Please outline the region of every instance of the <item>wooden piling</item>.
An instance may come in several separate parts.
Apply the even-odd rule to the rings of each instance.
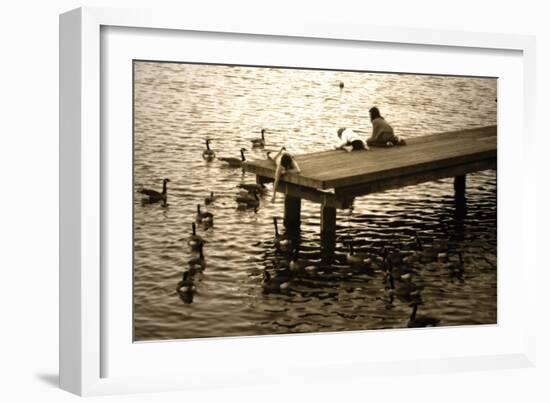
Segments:
[[[297,232],[300,226],[301,206],[301,199],[296,197],[291,196],[287,194],[285,195],[284,210],[284,224],[286,229],[293,232]]]
[[[329,264],[333,263],[336,240],[336,207],[327,206],[324,202],[321,206],[321,220],[320,230],[321,248],[322,264]]]
[[[455,202],[455,210],[454,214],[456,219],[460,220],[466,217],[466,196],[465,192],[466,188],[466,175],[461,175],[454,178]]]
[[[334,234],[336,227],[336,208],[327,206],[323,204],[321,206],[321,235]]]
[[[460,176],[455,176],[454,181],[454,183],[455,199],[459,200],[460,199],[461,200],[465,198],[466,182],[466,175],[458,175]]]

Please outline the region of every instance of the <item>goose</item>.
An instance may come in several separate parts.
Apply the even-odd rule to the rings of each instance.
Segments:
[[[206,264],[203,252],[203,244],[199,244],[199,255],[189,259],[187,263],[188,263],[189,269],[192,273],[199,272],[204,270],[206,266]]]
[[[188,238],[187,243],[191,248],[196,249],[194,248],[199,248],[200,245],[204,244],[204,241],[202,237],[198,235],[196,235],[196,226],[194,222],[192,224],[192,235]]]
[[[192,277],[188,271],[184,271],[182,276],[182,280],[178,282],[177,287],[177,292],[181,294],[185,294],[194,292],[196,289],[194,285],[194,282]]]
[[[419,259],[420,252],[423,246],[417,234],[416,233],[413,237],[412,241],[407,242],[403,244],[403,263],[407,264],[412,263],[416,263]]]
[[[392,248],[393,249],[389,250],[385,249],[385,259],[386,259],[391,262],[393,266],[397,266],[402,264],[403,260],[406,255],[402,252],[399,251]]]
[[[423,245],[418,235],[419,234],[415,234],[414,238],[417,250],[422,251],[423,249]]]
[[[417,302],[421,301],[421,289],[417,288],[412,282],[407,282],[405,286],[397,287],[394,292],[398,299],[404,302],[412,302],[410,301]]]
[[[289,263],[289,268],[290,272],[294,273],[299,272],[305,270],[306,267],[311,265],[309,261],[302,259],[299,258],[299,254],[300,252],[298,248],[296,248],[293,254],[293,256],[290,262]]]
[[[371,260],[369,264],[369,268],[374,271],[384,270],[384,260],[381,258],[375,255],[372,255],[368,258]]]
[[[208,205],[212,203],[216,200],[217,196],[214,195],[214,192],[211,191],[209,196],[208,196],[204,199],[205,205]]]
[[[215,153],[214,151],[210,149],[210,144],[209,146],[210,140],[211,139],[206,139],[206,149],[203,151],[202,155],[203,159],[209,162],[214,160],[215,158]]]
[[[346,256],[346,260],[349,265],[369,265],[372,261],[372,260],[368,254],[364,253],[354,253],[353,244],[352,242],[349,242],[349,251],[347,255]]]
[[[265,145],[265,138],[264,133],[265,135],[265,129],[262,128],[261,131],[261,138],[256,138],[251,140],[252,146],[253,147],[264,147]]]
[[[166,202],[167,196],[167,183],[171,181],[170,180],[166,178],[164,179],[163,180],[163,187],[162,192],[160,192],[150,189],[141,189],[139,192],[148,197],[148,203],[155,203],[161,201],[162,201]]]
[[[264,292],[268,293],[271,292],[278,292],[282,290],[289,289],[290,285],[291,278],[283,276],[279,276],[272,278],[268,271],[265,271],[263,275],[263,280],[262,285]]]
[[[413,309],[410,316],[409,320],[406,326],[410,328],[425,327],[432,327],[436,326],[440,321],[439,319],[428,316],[416,316],[418,304],[419,303],[415,302],[412,305]]]
[[[257,192],[259,193],[265,191],[266,187],[262,184],[256,184],[254,183],[250,184],[244,183],[242,183],[236,186],[237,187],[245,190],[249,193]]]
[[[446,253],[449,248],[449,242],[448,237],[449,239],[448,227],[446,223],[442,221],[440,225],[444,239],[434,239],[433,245],[433,249],[439,254],[443,254],[443,258],[445,258]]]
[[[438,253],[437,254],[437,261],[442,262],[448,262],[448,254],[445,252],[440,252]]]
[[[459,251],[457,252],[458,258],[458,262],[456,261],[452,261],[447,264],[447,268],[454,270],[463,270],[464,268],[464,264],[463,255],[461,251]]]
[[[449,261],[445,263],[445,268],[447,268],[450,272],[451,277],[456,277],[460,278],[463,273],[464,269],[464,265],[463,256],[461,251],[457,252],[458,257],[458,261]]]
[[[389,251],[387,250],[385,246],[382,246],[382,247],[379,252],[380,257],[384,260],[382,261],[386,261],[387,256],[389,255]]]
[[[248,208],[256,208],[260,205],[260,200],[257,193],[253,192],[252,194],[247,194],[243,196],[241,195],[236,197],[236,200],[239,206],[243,205],[241,206]]]
[[[387,265],[387,271],[398,277],[402,280],[408,280],[411,278],[412,274],[417,274],[413,269],[403,266],[394,266],[391,260],[387,259],[386,261]]]
[[[416,251],[410,251],[403,257],[402,262],[403,264],[407,264],[410,265],[415,263],[418,262],[419,258],[418,252]]]
[[[196,222],[212,225],[213,223],[213,214],[209,212],[201,212],[200,204],[197,204]]]
[[[280,250],[285,251],[291,248],[291,240],[289,239],[284,235],[280,235],[278,230],[278,226],[277,217],[273,217],[274,228],[275,232],[275,246]]]
[[[415,239],[419,253],[419,257],[422,262],[426,262],[433,261],[437,259],[437,252],[434,250],[425,249],[418,235],[415,235]]]
[[[411,278],[410,274],[406,274],[399,277],[400,281],[396,287],[393,273],[390,269],[387,274],[387,279],[389,282],[389,287],[390,295],[395,295],[399,300],[407,302],[411,302],[412,301],[417,302],[421,299],[420,292],[423,288],[422,286],[418,286],[413,282],[409,279]]]
[[[241,158],[229,157],[219,157],[218,160],[225,162],[230,167],[242,167],[243,164],[246,160],[244,153],[246,151],[248,151],[244,148],[240,149]]]

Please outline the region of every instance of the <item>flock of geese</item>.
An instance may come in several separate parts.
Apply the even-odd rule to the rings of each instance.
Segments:
[[[201,204],[197,204],[196,209],[195,221],[192,224],[192,233],[187,240],[188,245],[194,254],[192,258],[187,262],[188,268],[182,274],[182,278],[177,285],[177,291],[182,299],[186,302],[190,303],[193,299],[193,293],[196,291],[195,280],[196,275],[203,272],[206,267],[206,262],[203,249],[205,242],[203,238],[197,234],[197,224],[202,224],[206,229],[214,226],[214,214],[210,212],[201,209]],[[236,195],[237,209],[252,209],[257,210],[260,204],[259,194],[265,191],[265,186],[253,183],[244,183],[237,186],[241,191]],[[151,189],[143,188],[138,191],[143,195],[143,202],[148,204],[159,203],[166,205],[168,196],[167,185],[170,181],[168,178],[163,179],[162,191]],[[240,148],[240,158],[230,157],[218,157],[217,159],[231,168],[241,168],[246,160],[245,156],[246,148]],[[202,158],[208,162],[213,162],[216,158],[216,153],[211,147],[211,139],[206,139],[206,147],[202,153]],[[260,137],[251,139],[251,144],[253,148],[263,148],[266,143],[265,134],[266,130],[261,128]],[[204,202],[205,206],[213,204],[218,197],[211,191],[209,196],[205,197]]]
[[[364,274],[370,277],[382,274],[384,287],[387,297],[387,306],[392,306],[395,298],[411,307],[411,313],[406,327],[429,327],[438,326],[440,319],[425,315],[417,315],[418,306],[423,304],[421,293],[424,288],[424,284],[415,282],[418,273],[414,268],[417,263],[435,263],[442,269],[448,270],[450,277],[461,278],[464,271],[464,264],[462,252],[458,251],[455,256],[451,257],[447,245],[443,243],[426,248],[420,238],[416,235],[410,250],[404,251],[382,247],[379,251],[372,253],[357,253],[354,249],[352,241],[348,243],[348,251],[344,258],[336,259],[330,266],[325,267],[318,262],[300,258],[298,249],[293,249],[293,240],[278,232],[277,219],[274,218],[275,235],[274,242],[276,248],[280,251],[290,251],[291,259],[285,267],[281,268],[274,262],[276,269],[272,275],[267,269],[263,274],[263,287],[265,293],[285,293],[291,291],[295,284],[309,280],[323,280],[323,276],[329,273],[330,269],[344,270],[350,273]],[[338,260],[342,261],[345,265],[339,264]]]
[[[418,262],[439,262],[442,267],[447,269],[452,278],[461,279],[464,268],[462,253],[457,253],[458,259],[450,259],[446,240],[425,249],[420,237],[415,236],[411,250],[404,252],[383,248],[377,253],[357,253],[354,249],[352,241],[348,243],[349,250],[344,259],[348,269],[371,276],[382,272],[384,285],[388,296],[389,304],[393,304],[394,298],[409,304],[412,309],[407,325],[409,327],[423,327],[436,326],[440,320],[434,317],[417,315],[418,306],[422,304],[421,292],[425,285],[414,283],[413,278],[418,274],[412,267]],[[321,275],[323,271],[320,263],[300,258],[299,248],[295,239],[279,232],[277,217],[273,217],[274,235],[274,246],[280,252],[289,256],[287,268],[278,268],[273,275],[267,269],[263,272],[262,287],[264,293],[282,293],[290,291],[294,282]],[[183,302],[191,303],[196,290],[195,277],[206,269],[206,260],[203,252],[205,241],[197,232],[197,224],[201,224],[206,228],[214,226],[214,215],[210,212],[201,210],[201,205],[197,204],[195,220],[191,227],[192,232],[186,241],[193,254],[187,263],[187,267],[177,285],[176,289]],[[263,185],[253,183],[249,184],[238,184],[241,191],[235,198],[239,209],[258,208],[260,201],[258,194],[266,190]],[[171,180],[164,178],[161,192],[150,189],[140,189],[146,203],[167,203],[167,185]],[[234,168],[242,167],[246,159],[244,153],[248,150],[240,148],[241,158],[224,157],[219,160]],[[216,160],[216,152],[210,148],[211,139],[207,139],[205,148],[202,154],[204,160],[210,162]],[[261,137],[251,140],[252,147],[264,147],[266,143],[265,138],[265,129],[261,129]],[[204,200],[204,205],[210,205],[216,201],[217,196],[212,192]],[[448,229],[444,226],[445,234]]]
[[[248,194],[239,194],[236,199],[239,204],[247,204],[247,207],[258,207],[259,198],[253,195],[264,190],[264,186],[255,184],[242,184],[238,186],[247,191]],[[144,197],[143,201],[146,203],[156,203],[161,202],[166,203],[167,199],[167,184],[171,181],[166,178],[163,181],[162,191],[158,191],[153,189],[141,188],[140,192]],[[217,159],[225,163],[228,167],[237,168],[242,167],[246,160],[245,153],[248,150],[245,148],[240,148],[240,158],[232,157],[218,157]],[[211,139],[206,139],[206,147],[203,151],[202,156],[205,161],[210,162],[216,160],[216,152],[210,148]],[[253,148],[262,148],[266,145],[265,135],[266,129],[261,129],[261,137],[250,140]],[[212,191],[204,200],[206,205],[213,203],[216,197]],[[203,213],[212,220],[213,216],[209,213]],[[198,210],[198,215],[201,215],[199,205]]]

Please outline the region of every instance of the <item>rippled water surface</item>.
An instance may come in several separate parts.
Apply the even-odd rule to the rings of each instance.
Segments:
[[[270,184],[258,210],[237,211],[237,184],[255,182],[254,176],[224,166],[220,161],[205,162],[201,156],[207,137],[218,156],[236,156],[244,145],[249,159],[264,158],[262,150],[251,149],[250,138],[259,137],[260,128],[266,128],[266,150],[285,144],[293,154],[324,150],[336,144],[335,129],[344,125],[367,135],[371,129],[367,109],[376,104],[398,135],[406,138],[472,127],[496,124],[496,80],[492,79],[281,69],[140,62],[134,63],[134,147],[135,192],[134,215],[134,331],[136,340],[149,340],[406,327],[411,313],[410,303],[395,297],[392,302],[383,271],[368,273],[350,269],[344,259],[350,239],[358,251],[379,255],[383,248],[405,252],[415,249],[414,236],[418,235],[426,251],[445,252],[450,260],[458,262],[457,251],[463,253],[464,267],[458,275],[435,258],[412,264],[414,283],[423,285],[418,313],[438,318],[441,326],[497,323],[496,224],[496,171],[485,171],[467,176],[467,215],[462,219],[455,211],[452,178],[357,198],[351,210],[338,210],[335,259],[331,265],[320,264],[319,205],[303,200],[300,257],[315,268],[295,278],[288,290],[272,293],[263,293],[262,276],[265,270],[274,275],[288,268],[288,256],[275,249],[272,217],[283,217],[283,196],[272,203]],[[194,278],[195,291],[192,300],[181,297],[175,289],[193,253],[186,244],[198,205],[211,191],[220,197],[204,209],[215,214],[214,227],[206,229],[199,225],[197,231],[205,240],[206,269]],[[141,203],[140,187],[162,190],[162,178],[169,178],[167,205]]]

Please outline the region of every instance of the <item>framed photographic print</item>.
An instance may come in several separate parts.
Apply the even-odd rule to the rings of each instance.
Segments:
[[[82,8],[61,15],[61,150],[60,380],[63,388],[82,395],[266,383],[274,373],[291,381],[293,374],[321,380],[329,370],[338,377],[388,373],[530,366],[533,359],[532,324],[523,314],[532,303],[534,266],[526,236],[534,222],[524,190],[531,161],[517,158],[527,154],[533,111],[530,95],[534,89],[533,38],[522,36],[376,28],[315,22],[284,25],[204,20],[161,13]]]

